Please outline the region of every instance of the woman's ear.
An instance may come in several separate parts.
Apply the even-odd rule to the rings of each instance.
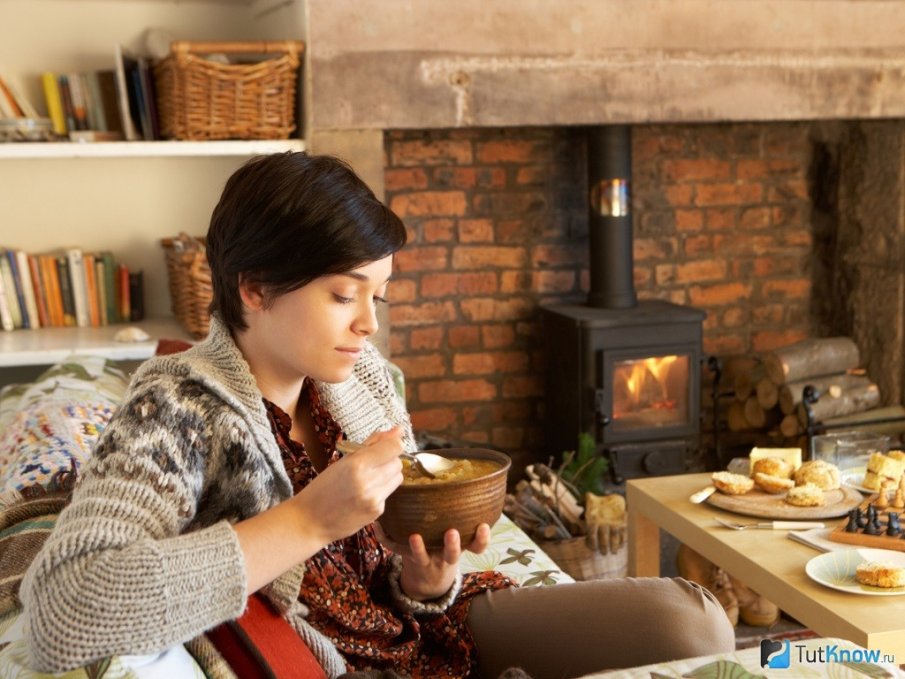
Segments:
[[[263,287],[261,283],[247,278],[244,274],[240,274],[239,279],[239,294],[245,308],[250,311],[257,311],[264,308],[264,296]]]

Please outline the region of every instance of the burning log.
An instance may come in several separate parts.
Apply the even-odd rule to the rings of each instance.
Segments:
[[[800,380],[810,376],[835,374],[844,372],[849,369],[858,367],[860,360],[859,350],[854,341],[846,337],[818,338],[805,340],[789,346],[765,353],[762,357],[766,374],[776,385],[780,385]]]

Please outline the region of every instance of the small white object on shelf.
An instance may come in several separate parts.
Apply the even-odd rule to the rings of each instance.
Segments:
[[[0,147],[0,159],[122,158],[151,157],[241,157],[289,151],[302,151],[307,147],[303,139],[283,139],[277,140],[176,141],[134,141],[78,143],[68,142],[44,142],[5,144]]]

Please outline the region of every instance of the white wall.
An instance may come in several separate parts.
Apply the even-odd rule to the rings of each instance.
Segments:
[[[121,159],[0,160],[0,246],[39,252],[65,246],[112,250],[127,265],[145,270],[146,302],[148,314],[168,314],[169,303],[160,238],[180,233],[204,234],[210,214],[228,175],[244,160],[236,158]],[[235,2],[170,2],[155,0],[6,0],[0,3],[0,74],[18,84],[40,111],[46,110],[39,80],[42,71],[76,71],[112,68],[115,43],[141,52],[144,31],[151,26],[166,29],[178,39],[205,40],[303,39],[304,34],[302,0],[291,0],[289,4],[260,0],[247,4]]]

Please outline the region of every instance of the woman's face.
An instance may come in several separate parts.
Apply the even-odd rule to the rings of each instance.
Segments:
[[[391,255],[345,273],[321,277],[292,292],[276,297],[269,307],[246,304],[246,319],[253,337],[253,356],[249,362],[254,366],[266,357],[268,372],[282,380],[295,380],[303,376],[330,383],[340,382],[349,377],[367,338],[378,330],[376,308],[379,303],[384,302],[393,262]]]

